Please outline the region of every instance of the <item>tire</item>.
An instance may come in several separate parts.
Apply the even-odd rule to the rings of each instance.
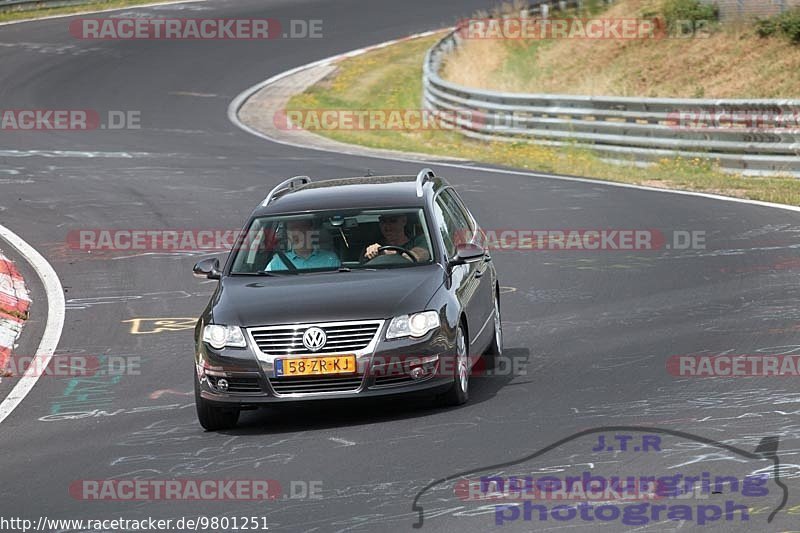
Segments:
[[[238,407],[221,407],[202,398],[200,394],[200,387],[195,373],[194,382],[195,400],[198,420],[201,426],[208,431],[214,431],[234,428],[238,422],[240,411]]]
[[[456,362],[454,369],[453,383],[447,391],[438,397],[438,403],[447,406],[456,406],[461,405],[467,402],[469,398],[469,382],[470,366],[469,357],[467,351],[467,343],[463,328],[460,324],[456,331]]]
[[[500,310],[499,294],[496,293],[494,299],[494,334],[490,344],[483,356],[485,365],[486,372],[493,372],[496,367],[496,360],[502,356],[503,352],[503,343],[502,324]]]

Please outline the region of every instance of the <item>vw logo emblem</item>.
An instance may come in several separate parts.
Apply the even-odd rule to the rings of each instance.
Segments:
[[[325,346],[327,339],[325,331],[317,327],[311,327],[304,332],[302,341],[304,345],[308,350],[317,351]]]

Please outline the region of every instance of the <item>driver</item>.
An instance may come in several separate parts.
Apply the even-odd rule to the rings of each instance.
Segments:
[[[340,260],[333,252],[322,250],[317,246],[313,244],[313,237],[314,226],[311,219],[300,219],[286,221],[287,236],[290,247],[284,254],[298,270],[325,268],[339,268]],[[280,271],[291,270],[277,252],[266,267],[266,271]]]
[[[406,215],[398,214],[389,214],[379,216],[379,225],[383,238],[383,244],[375,243],[366,247],[364,255],[366,260],[370,260],[376,257],[379,253],[378,251],[381,246],[398,246],[407,250],[415,257],[418,262],[428,261],[430,256],[424,235],[420,235],[412,239],[409,238],[405,231],[407,220]],[[390,254],[399,253],[394,250],[386,250],[381,253]]]

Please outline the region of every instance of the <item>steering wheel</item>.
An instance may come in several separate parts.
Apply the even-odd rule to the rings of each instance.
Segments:
[[[410,250],[399,246],[388,245],[386,246],[382,246],[378,248],[378,254],[379,254],[387,250],[393,250],[397,252],[402,255],[406,255],[413,263],[417,263],[418,261],[416,257],[412,254]]]

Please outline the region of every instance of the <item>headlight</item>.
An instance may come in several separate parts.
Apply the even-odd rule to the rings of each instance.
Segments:
[[[240,327],[209,324],[204,327],[203,334],[203,341],[207,343],[215,349],[221,349],[225,347],[231,347],[242,348],[246,347],[246,343]]]
[[[405,337],[422,337],[430,331],[440,326],[439,314],[435,311],[426,311],[423,312],[395,317],[390,321],[386,335],[386,339],[393,339]]]

